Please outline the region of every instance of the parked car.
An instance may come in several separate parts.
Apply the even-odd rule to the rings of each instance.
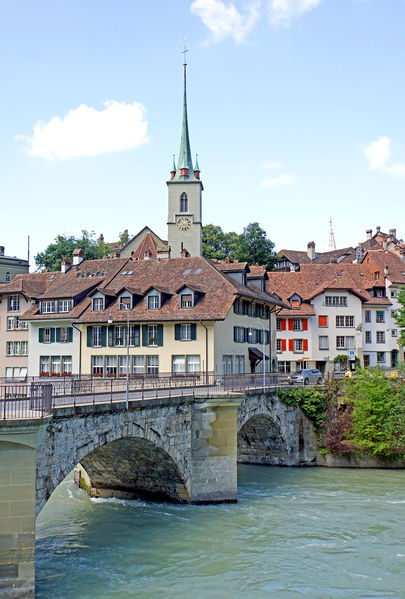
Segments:
[[[322,384],[322,374],[319,370],[315,369],[303,369],[296,372],[290,376],[288,381],[290,385],[297,384],[305,385],[314,384]]]

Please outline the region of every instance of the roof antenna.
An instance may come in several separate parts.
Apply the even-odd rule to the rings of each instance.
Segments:
[[[181,52],[183,55],[183,66],[187,66],[187,52],[189,52],[189,49],[187,49],[187,41],[188,40],[184,39],[184,48]]]
[[[332,224],[332,219],[330,216],[329,221],[329,227],[328,246],[328,251],[332,251],[336,250],[336,245],[334,237],[333,229]]]

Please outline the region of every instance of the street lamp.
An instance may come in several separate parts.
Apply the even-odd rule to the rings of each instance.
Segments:
[[[263,371],[263,392],[265,392],[265,361],[266,357],[265,352],[265,331],[266,331],[265,327],[263,323],[260,322],[256,324],[258,324],[262,327],[263,333],[263,344],[262,342],[263,360],[262,358],[263,363],[262,367]]]

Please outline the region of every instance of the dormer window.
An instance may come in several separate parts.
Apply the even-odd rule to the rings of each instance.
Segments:
[[[160,309],[160,295],[156,293],[153,294],[149,295],[147,298],[147,306],[148,310]]]
[[[100,297],[98,297],[92,299],[92,310],[95,311],[103,311],[104,309],[104,298]]]
[[[11,277],[10,272],[7,272],[5,276],[5,282],[8,283],[11,281]]]
[[[193,297],[191,293],[182,293],[180,297],[180,307],[183,308],[192,308],[193,306]]]
[[[180,212],[188,212],[188,198],[187,194],[183,192],[180,197]]]
[[[131,309],[131,298],[127,296],[126,296],[119,298],[119,309],[122,310],[127,310]]]
[[[55,301],[53,300],[49,301],[42,301],[42,309],[41,311],[43,314],[48,313],[55,313]]]

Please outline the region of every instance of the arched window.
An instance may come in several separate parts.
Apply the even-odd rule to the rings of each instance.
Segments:
[[[10,272],[7,272],[5,278],[6,283],[10,282],[11,281],[11,277]]]
[[[183,192],[180,197],[180,212],[188,212],[188,199],[187,194]]]

